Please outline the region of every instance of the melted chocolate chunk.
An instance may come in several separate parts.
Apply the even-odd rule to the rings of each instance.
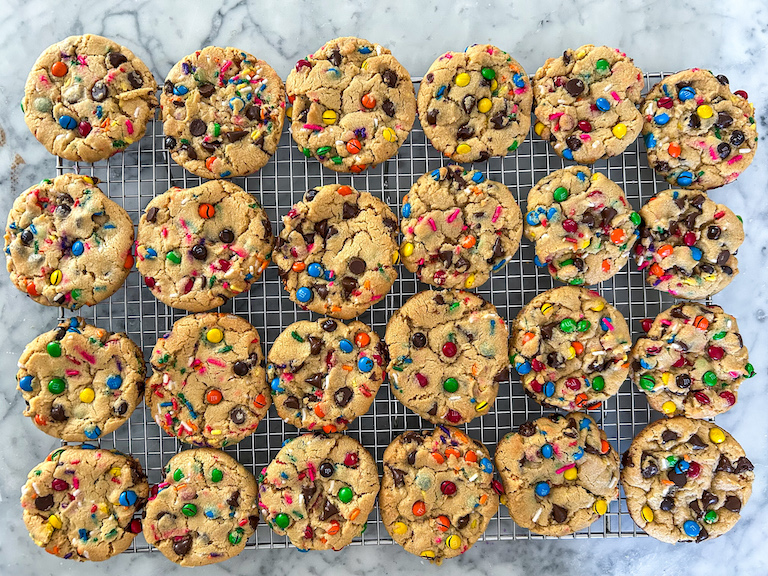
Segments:
[[[664,511],[670,511],[674,509],[675,505],[674,499],[670,497],[666,497],[661,501],[660,505],[660,509]]]
[[[702,441],[695,433],[687,440],[694,450],[698,450],[706,448],[707,444]]]
[[[365,261],[359,258],[352,258],[348,264],[348,268],[350,272],[356,275],[362,275],[365,271],[367,267]]]
[[[726,497],[723,507],[728,510],[735,513],[739,513],[741,509],[742,503],[738,496],[730,495]]]
[[[307,340],[310,346],[310,353],[313,355],[318,355],[322,351],[323,347],[323,340],[314,336],[308,336]]]
[[[336,403],[340,407],[344,407],[349,404],[349,403],[353,397],[353,393],[350,387],[345,386],[337,390],[334,394],[334,399]]]
[[[566,91],[572,96],[575,97],[579,95],[584,91],[585,87],[584,82],[580,79],[576,78],[572,78],[566,82],[565,87]]]
[[[230,143],[236,142],[244,138],[248,133],[247,131],[244,131],[231,131],[224,134],[224,135]]]
[[[671,441],[677,440],[679,438],[679,434],[671,430],[667,429],[662,434],[662,441],[665,443]]]
[[[316,388],[321,388],[324,380],[325,380],[325,375],[322,373],[315,373],[303,381],[308,384]]]
[[[643,451],[641,458],[641,473],[643,478],[647,479],[651,478],[655,476],[659,473],[659,469],[658,464],[655,458],[651,455]]]
[[[228,505],[232,507],[237,507],[239,504],[240,492],[241,491],[237,490],[231,494],[226,500],[227,505]]]
[[[174,538],[172,547],[175,554],[179,556],[184,556],[190,551],[192,546],[193,538],[191,534],[186,534],[186,535],[179,537]]]
[[[461,140],[466,140],[474,136],[474,128],[466,124],[460,126],[457,132],[457,138]]]
[[[383,72],[382,77],[383,82],[390,88],[395,88],[398,83],[398,77],[396,73],[391,70],[387,70]]]
[[[498,130],[505,127],[505,120],[508,118],[504,112],[500,111],[491,117],[490,121],[494,129]]]
[[[127,78],[133,89],[137,89],[143,87],[143,79],[139,73],[135,71],[131,71],[127,76]]]
[[[35,507],[39,510],[44,511],[48,510],[53,506],[54,502],[54,498],[53,494],[49,494],[44,496],[38,496],[35,500]]]
[[[353,291],[357,289],[358,283],[356,279],[350,276],[345,276],[341,281],[341,283],[345,296],[349,296]]]
[[[705,509],[710,507],[718,502],[718,497],[711,492],[706,490],[702,492],[701,502]]]
[[[553,503],[552,506],[552,516],[555,522],[562,524],[567,520],[568,510],[558,505]]]
[[[429,109],[426,116],[429,125],[436,125],[437,119],[437,118],[439,111],[436,109]]]
[[[146,221],[152,223],[156,221],[156,217],[158,213],[158,208],[154,207],[152,207],[147,210],[146,215]]]
[[[212,84],[203,84],[198,87],[199,94],[204,98],[208,98],[214,94],[215,90],[215,86]]]
[[[494,377],[494,382],[504,382],[508,380],[509,376],[509,368],[505,367],[497,373]]]
[[[391,466],[389,467],[395,486],[398,487],[404,486],[405,482],[405,472],[399,469],[398,469]]]
[[[469,114],[473,109],[475,105],[476,99],[473,95],[468,94],[463,97],[462,102],[462,108],[464,109],[465,113]]]
[[[360,213],[360,209],[356,205],[346,202],[345,202],[343,206],[342,215],[344,220],[356,217]]]
[[[729,140],[732,146],[739,146],[745,142],[745,136],[743,132],[739,130],[736,130],[732,132]]]
[[[292,410],[296,410],[300,408],[300,403],[299,399],[295,396],[291,395],[286,398],[284,402],[284,406]]]
[[[459,518],[456,523],[456,527],[460,530],[464,529],[468,524],[470,519],[470,515],[468,514]]]
[[[676,486],[681,488],[685,486],[687,482],[687,474],[683,472],[684,473],[679,473],[673,468],[668,471],[667,476],[669,480],[673,482]]]
[[[387,99],[383,101],[382,106],[383,111],[390,117],[394,117],[395,113],[395,105],[391,100]]]
[[[320,520],[325,521],[329,519],[335,515],[339,512],[338,508],[331,502],[326,498],[322,511],[320,515]]]
[[[67,420],[67,416],[65,410],[63,406],[59,404],[53,404],[50,409],[50,415],[51,419],[57,422],[61,422]]]
[[[521,436],[528,437],[533,436],[537,430],[537,426],[532,422],[526,422],[521,424],[519,428],[519,432]]]

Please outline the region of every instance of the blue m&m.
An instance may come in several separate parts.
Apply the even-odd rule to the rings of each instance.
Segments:
[[[611,106],[609,101],[605,98],[598,98],[595,102],[596,107],[601,111],[605,112],[606,111],[610,110]]]
[[[374,367],[374,363],[372,359],[368,357],[361,357],[358,361],[358,368],[361,372],[366,373],[371,371]]]
[[[74,256],[78,256],[82,255],[84,251],[84,246],[83,244],[79,239],[72,244],[71,251]]]
[[[133,506],[137,501],[137,494],[132,490],[127,490],[122,492],[119,496],[119,503],[123,506]]]
[[[541,448],[540,450],[543,457],[548,459],[552,457],[554,452],[552,445],[548,444],[544,444]]]
[[[302,287],[297,290],[296,295],[297,300],[302,303],[309,302],[312,298],[312,291],[306,287]]]
[[[411,212],[411,204],[409,203],[405,203],[402,208],[402,215],[404,218],[408,218],[410,216]]]
[[[321,276],[323,272],[322,266],[317,263],[311,263],[307,268],[307,273],[312,277],[316,278]]]
[[[59,119],[59,124],[63,129],[72,130],[76,128],[78,124],[76,120],[72,117],[67,115],[62,115]]]
[[[19,387],[24,391],[31,392],[33,388],[32,389],[33,376],[28,375],[21,378],[19,382]]]
[[[108,388],[114,390],[119,388],[122,384],[122,377],[119,375],[111,375],[106,379],[106,384]]]
[[[347,339],[343,339],[339,341],[339,346],[342,352],[348,353],[352,352],[353,348],[352,342]]]
[[[536,484],[535,489],[536,494],[540,497],[546,497],[550,492],[550,485],[546,482],[540,482]]]

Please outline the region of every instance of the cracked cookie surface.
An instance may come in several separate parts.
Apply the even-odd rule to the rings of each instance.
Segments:
[[[446,558],[451,558],[464,553],[481,537],[498,508],[500,487],[493,477],[493,466],[490,455],[484,445],[468,437],[456,428],[440,426],[431,431],[419,432],[408,431],[394,439],[385,451],[383,458],[384,473],[379,499],[380,510],[385,528],[395,541],[411,553],[439,564]]]
[[[149,492],[146,477],[138,461],[128,455],[92,447],[87,448],[69,447],[57,449],[31,471],[22,490],[21,501],[24,522],[35,543],[53,555],[79,561],[103,561],[127,549],[141,528],[141,520],[133,516],[145,506]]]
[[[711,418],[730,409],[736,403],[739,386],[745,378],[750,378],[755,374],[734,317],[724,312],[721,307],[692,302],[677,304],[659,314],[652,323],[648,320],[647,334],[636,341],[631,354],[631,375],[634,382],[646,395],[650,406],[668,416],[682,415],[693,418]]]
[[[622,482],[629,512],[635,523],[649,535],[664,542],[698,542],[719,536],[731,529],[739,519],[742,507],[749,499],[754,478],[753,466],[736,440],[728,433],[711,422],[677,417],[651,423],[635,437],[629,449],[622,457]]]
[[[535,101],[534,113],[538,120],[534,131],[543,139],[548,141],[556,153],[566,159],[589,165],[600,159],[618,155],[634,142],[643,127],[643,116],[637,108],[644,85],[642,72],[627,55],[616,49],[603,46],[585,45],[575,50],[565,50],[562,56],[549,59],[537,72],[532,82]]]
[[[521,212],[510,191],[501,183],[489,180],[478,170],[466,171],[460,166],[452,165],[437,169],[420,177],[403,199],[401,228],[404,237],[399,251],[403,263],[409,271],[416,272],[418,279],[429,284],[451,288],[471,288],[479,286],[487,281],[492,271],[498,271],[518,249],[522,233]]]
[[[170,560],[182,566],[201,566],[223,561],[240,553],[258,525],[258,488],[254,476],[228,454],[211,448],[198,448],[184,451],[172,457],[165,467],[165,478],[157,487],[157,494],[148,501],[142,532],[146,540]]]
[[[510,359],[517,372],[526,393],[544,406],[572,410],[592,407],[616,394],[627,376],[629,369],[628,354],[632,345],[628,326],[622,314],[597,293],[583,288],[568,286],[553,289],[536,296],[519,313],[513,324],[509,350]]]
[[[460,424],[486,414],[494,403],[500,382],[506,382],[509,374],[508,361],[504,352],[507,348],[508,328],[494,306],[473,293],[455,290],[421,292],[410,298],[388,321],[385,338],[391,358],[387,370],[392,391],[397,399],[417,414],[433,423]]]
[[[124,209],[107,197],[90,177],[66,174],[28,188],[16,199],[8,216],[5,234],[5,250],[8,270],[14,285],[40,304],[64,307],[74,310],[84,305],[91,306],[109,297],[121,287],[133,265],[132,246],[134,234],[132,221]]]
[[[278,415],[287,422],[297,427],[312,430],[316,428],[329,432],[343,431],[352,420],[368,411],[383,380],[383,372],[387,351],[385,345],[371,328],[359,321],[353,321],[348,324],[329,318],[322,318],[316,321],[299,321],[288,326],[276,339],[268,355],[267,376]]]
[[[379,487],[378,471],[373,457],[353,438],[340,434],[310,433],[288,440],[273,460],[259,475],[259,506],[263,518],[277,534],[286,535],[296,547],[302,550],[340,550],[365,530],[367,519],[374,506]]]
[[[382,162],[395,155],[410,133],[416,114],[416,99],[409,73],[386,48],[356,37],[342,37],[327,42],[316,52],[299,61],[289,75],[286,84],[292,117],[291,134],[300,151],[307,157],[313,156],[324,166],[336,171],[359,173]]]
[[[731,93],[728,78],[703,69],[689,69],[669,76],[654,86],[646,96],[641,108],[644,118],[643,130],[649,165],[672,185],[692,189],[705,190],[718,187],[733,181],[750,165],[756,151],[758,138],[753,106],[747,99],[747,93],[741,90]]]
[[[456,162],[484,161],[493,156],[504,156],[516,150],[525,139],[530,127],[530,117],[533,98],[530,81],[521,65],[508,54],[494,46],[485,44],[469,46],[464,52],[448,52],[440,56],[430,67],[420,84],[418,103],[420,124],[433,147]]]
[[[270,221],[258,200],[234,184],[217,179],[189,189],[173,188],[150,201],[140,219],[136,244],[137,268],[155,297],[169,306],[195,312],[205,311],[223,304],[235,295],[248,290],[268,266],[275,242]]]
[[[607,512],[609,504],[619,497],[619,457],[593,419],[584,413],[575,412],[564,416],[555,414],[522,424],[517,431],[507,434],[498,444],[495,460],[506,493],[506,504],[515,523],[538,534],[560,536],[586,528]]]
[[[265,165],[276,150],[281,136],[285,115],[285,93],[282,81],[278,75],[266,62],[236,48],[208,46],[189,55],[177,62],[167,75],[160,100],[166,147],[174,161],[196,175],[205,178],[219,178],[243,176],[253,173]]]
[[[642,221],[639,244],[635,247],[635,257],[640,270],[647,269],[646,282],[658,290],[665,291],[678,298],[699,299],[714,295],[726,287],[738,273],[738,260],[734,255],[744,240],[743,222],[726,206],[715,202],[702,193],[695,190],[665,190],[652,198],[639,210]]]
[[[254,432],[270,407],[271,399],[265,377],[264,361],[258,331],[242,318],[231,314],[199,313],[180,318],[173,326],[172,331],[158,340],[153,350],[150,361],[154,372],[147,382],[145,401],[158,425],[168,434],[184,442],[200,446],[222,447],[236,443]]]
[[[312,188],[283,218],[283,228],[277,241],[273,257],[284,285],[292,300],[305,309],[337,318],[350,319],[360,314],[385,296],[398,276],[394,265],[399,258],[396,237],[398,226],[396,217],[385,203],[366,192],[359,192],[350,186],[334,184]]]
[[[637,238],[637,228],[642,220],[628,202],[621,187],[599,172],[592,173],[585,167],[569,167],[556,171],[537,182],[528,194],[524,229],[526,237],[535,243],[537,266],[546,266],[551,276],[557,280],[573,285],[596,284],[612,277],[626,265]]]
[[[68,441],[94,440],[115,430],[127,421],[138,404],[143,400],[145,365],[141,349],[123,333],[112,333],[88,324],[81,318],[71,318],[59,324],[57,328],[40,335],[26,346],[18,362],[17,385],[27,405],[24,412],[39,429],[52,436]]]
[[[70,161],[94,162],[108,158],[144,136],[147,122],[154,117],[154,110],[157,105],[157,84],[152,74],[143,62],[128,49],[109,39],[95,35],[87,34],[80,36],[71,36],[47,48],[36,61],[27,78],[22,106],[26,123],[32,133],[49,152]]]

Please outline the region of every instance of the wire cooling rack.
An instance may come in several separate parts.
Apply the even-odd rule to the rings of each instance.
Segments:
[[[339,174],[322,169],[318,161],[304,158],[285,129],[275,156],[256,175],[232,180],[260,200],[278,234],[282,217],[311,187],[339,182],[349,184],[383,199],[399,217],[402,199],[420,175],[451,162],[431,147],[418,122],[396,157],[360,175]],[[100,188],[128,211],[135,225],[149,200],[173,186],[193,187],[202,181],[178,166],[164,149],[161,121],[150,122],[146,136],[130,149],[104,162],[84,166],[58,160],[57,173],[80,171],[101,179]],[[103,329],[126,332],[143,350],[147,361],[159,336],[169,331],[174,322],[188,313],[162,305],[148,290],[134,269],[119,292],[90,309],[81,309],[77,313]],[[234,313],[250,321],[262,336],[266,353],[280,332],[295,321],[317,316],[301,310],[286,296],[273,263],[249,291],[238,295],[217,310]],[[525,239],[509,263],[474,291],[495,305],[503,318],[511,322],[524,304],[536,295],[555,286],[546,269],[535,267],[533,245]],[[138,458],[152,483],[161,482],[163,466],[174,454],[190,447],[163,433],[142,404],[123,427],[101,439],[101,446],[121,450]],[[526,194],[539,179],[565,164],[533,131],[515,154],[476,165],[492,180],[501,181],[511,190],[525,215]],[[346,433],[360,441],[376,457],[381,475],[382,454],[393,438],[407,430],[433,428],[394,399],[386,382],[380,389],[370,410],[352,423]],[[526,421],[550,412],[526,396],[513,369],[509,380],[501,383],[493,410],[461,427],[468,435],[484,443],[492,453],[502,436]],[[640,320],[654,316],[673,302],[671,297],[646,286],[642,273],[631,263],[611,279],[595,288],[624,315],[635,338],[641,331]],[[634,435],[653,419],[645,397],[627,380],[618,394],[589,412],[606,433],[612,445],[621,453],[627,449]],[[593,168],[619,184],[636,211],[656,192],[667,188],[648,166],[640,138],[621,155],[598,163]],[[281,420],[272,408],[252,436],[225,450],[255,475],[275,457],[285,440],[302,433]],[[383,337],[387,320],[412,294],[430,287],[420,283],[402,266],[398,278],[384,300],[358,317]],[[589,527],[567,537],[594,538],[645,536],[630,519],[622,491],[619,501],[611,502],[608,512]],[[514,524],[505,506],[501,506],[482,539],[488,541],[544,538]],[[392,543],[376,508],[370,515],[366,530],[352,545],[379,545]],[[262,522],[246,547],[250,548],[283,548],[291,545]],[[147,552],[152,549],[139,534],[128,551]],[[645,75],[646,90],[664,77],[664,73]]]

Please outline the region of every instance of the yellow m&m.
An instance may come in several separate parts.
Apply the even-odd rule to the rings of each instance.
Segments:
[[[618,123],[613,127],[612,132],[616,138],[621,139],[627,134],[627,129],[626,125],[622,123]]]
[[[455,82],[458,86],[463,87],[467,86],[470,82],[470,75],[467,73],[461,73],[456,76],[455,81]]]
[[[492,107],[492,103],[490,99],[488,98],[482,98],[478,103],[478,110],[482,113],[486,113],[490,111]]]
[[[578,476],[578,472],[575,466],[563,472],[563,476],[566,480],[571,481],[575,480]]]
[[[396,522],[393,526],[393,532],[398,535],[400,535],[405,534],[408,530],[408,528],[406,524],[402,522]]]
[[[466,154],[470,152],[471,151],[471,147],[469,145],[462,143],[463,144],[459,144],[456,148],[456,153],[459,154]]]
[[[593,509],[597,514],[602,516],[607,512],[608,506],[606,501],[602,499],[597,499],[593,505]]]
[[[206,334],[206,338],[209,342],[213,343],[217,343],[221,342],[223,338],[223,334],[221,330],[217,328],[213,328],[208,330]]]
[[[397,140],[397,136],[395,132],[392,128],[386,127],[382,132],[382,137],[389,142],[396,142]]]
[[[716,427],[711,429],[709,433],[709,437],[712,442],[716,444],[720,444],[724,442],[726,438],[724,433],[722,429]]]
[[[662,411],[666,414],[673,414],[676,410],[676,405],[671,401],[667,401],[663,403],[662,407]]]
[[[327,110],[323,112],[322,118],[324,123],[327,124],[332,124],[336,122],[337,118],[337,113],[332,110]]]
[[[403,244],[401,248],[401,252],[404,257],[408,257],[413,254],[414,249],[414,245],[411,242],[407,242]]]
[[[452,535],[447,538],[445,542],[448,547],[453,550],[458,549],[461,545],[461,538],[456,535]]]
[[[79,397],[82,403],[90,403],[94,401],[95,395],[93,388],[85,388],[80,392]]]
[[[698,116],[704,119],[709,118],[713,116],[713,109],[708,105],[704,104],[697,107],[697,112]]]
[[[641,511],[641,515],[643,519],[644,520],[649,523],[653,521],[654,517],[653,511],[652,511],[650,507],[646,505],[646,506],[643,507]]]

